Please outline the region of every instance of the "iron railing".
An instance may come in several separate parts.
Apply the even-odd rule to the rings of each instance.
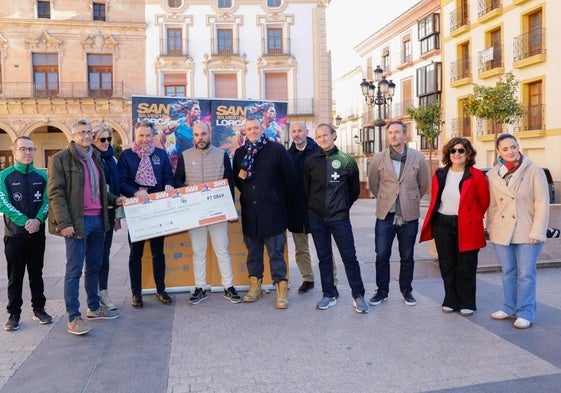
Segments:
[[[465,57],[450,63],[450,81],[453,82],[460,79],[467,78],[472,76],[471,69],[471,57]]]
[[[481,17],[490,12],[494,10],[502,7],[501,1],[499,0],[478,0],[478,17]]]
[[[179,40],[175,40],[162,39],[160,42],[160,56],[182,56],[186,57],[190,55],[188,49],[189,47],[187,39]]]
[[[455,118],[451,119],[450,126],[450,131],[452,136],[465,137],[471,137],[472,133],[471,122],[471,117],[462,117],[460,118]]]
[[[266,38],[263,41],[263,45],[264,55],[271,56],[283,56],[290,55],[290,39],[286,38],[282,39]]]
[[[537,28],[514,38],[513,45],[514,61],[522,60],[540,54],[546,54],[546,28]]]
[[[478,52],[478,73],[480,73],[501,67],[504,65],[503,58],[503,45],[496,45],[492,47]]]
[[[81,98],[90,97],[94,98],[123,97],[124,86],[123,82],[115,82],[107,84],[103,84],[102,88],[91,88],[90,84],[86,82],[65,82],[53,83],[46,85],[43,83],[39,84],[31,82],[4,82],[0,91],[0,98]]]
[[[314,115],[314,98],[299,98],[297,99],[291,99],[287,100],[288,106],[288,115]]]
[[[460,28],[469,24],[469,5],[465,4],[458,8],[450,13],[450,33],[451,33]]]

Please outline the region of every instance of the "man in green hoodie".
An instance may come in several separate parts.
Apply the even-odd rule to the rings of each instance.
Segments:
[[[33,161],[36,149],[33,142],[29,137],[24,136],[16,138],[12,148],[14,164],[0,172],[0,211],[4,216],[4,239],[8,278],[8,301],[7,310],[10,316],[3,329],[7,331],[18,330],[22,304],[22,288],[26,267],[28,273],[32,304],[34,315],[33,319],[37,320],[42,324],[48,324],[52,322],[52,318],[44,309],[46,301],[44,294],[44,284],[42,275],[45,247],[45,222],[48,212],[48,205],[46,189],[47,185],[47,176],[45,172],[37,170],[33,165]]]

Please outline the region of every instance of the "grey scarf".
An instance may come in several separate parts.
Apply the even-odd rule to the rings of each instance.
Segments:
[[[398,180],[400,180],[403,173],[404,168],[407,157],[407,146],[404,147],[404,151],[401,154],[397,152],[390,146],[389,149],[390,155],[390,159],[394,161],[400,161],[400,169],[399,173]],[[400,202],[400,196],[399,193],[394,204],[395,212],[393,223],[393,225],[397,226],[401,226],[406,224],[406,222],[403,218],[402,213]]]
[[[99,176],[96,176],[95,165],[93,158],[92,159],[93,149],[91,145],[86,153],[83,150],[76,146],[74,142],[72,141],[74,149],[79,158],[83,160],[86,164],[86,168],[89,174],[90,185],[91,193],[91,201],[96,201],[100,195],[99,182]]]

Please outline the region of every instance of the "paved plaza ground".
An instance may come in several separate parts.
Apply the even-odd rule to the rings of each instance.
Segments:
[[[25,289],[21,328],[15,332],[0,332],[0,393],[128,392],[165,393],[274,393],[278,392],[343,393],[414,392],[561,392],[561,269],[557,267],[561,259],[561,239],[549,240],[542,253],[538,273],[538,314],[534,325],[528,330],[516,330],[510,321],[493,321],[488,315],[500,307],[502,299],[501,279],[491,245],[481,251],[478,278],[478,311],[471,317],[441,313],[443,290],[437,263],[427,242],[417,246],[414,292],[419,304],[412,308],[401,302],[397,279],[399,264],[396,249],[392,257],[392,277],[389,300],[364,315],[356,314],[338,254],[339,289],[341,296],[336,306],[324,311],[315,310],[315,304],[321,296],[317,260],[313,252],[317,288],[301,296],[295,291],[301,282],[293,257],[293,246],[289,236],[291,285],[288,310],[274,309],[275,293],[271,292],[254,304],[230,304],[217,292],[197,306],[188,305],[188,293],[172,293],[173,306],[161,305],[153,295],[144,295],[145,308],[139,310],[131,308],[128,274],[128,246],[125,232],[120,230],[115,237],[112,253],[110,280],[110,294],[119,303],[121,316],[115,320],[92,321],[93,330],[81,338],[67,333],[63,294],[64,264],[64,243],[61,238],[48,236],[46,262],[44,272],[48,311],[55,318],[53,324],[42,326],[32,319],[29,290]],[[374,240],[373,232],[375,200],[363,198],[352,207],[352,218],[358,254],[368,297],[375,291]],[[0,309],[5,310],[7,280],[4,265],[0,279]],[[551,222],[559,224],[558,213],[554,208]]]

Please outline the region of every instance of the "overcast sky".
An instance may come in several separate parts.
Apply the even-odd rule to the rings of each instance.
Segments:
[[[360,65],[360,59],[353,49],[358,44],[420,1],[418,0],[391,0],[387,1],[377,0],[332,0],[327,9],[328,47],[332,52],[333,80]]]

